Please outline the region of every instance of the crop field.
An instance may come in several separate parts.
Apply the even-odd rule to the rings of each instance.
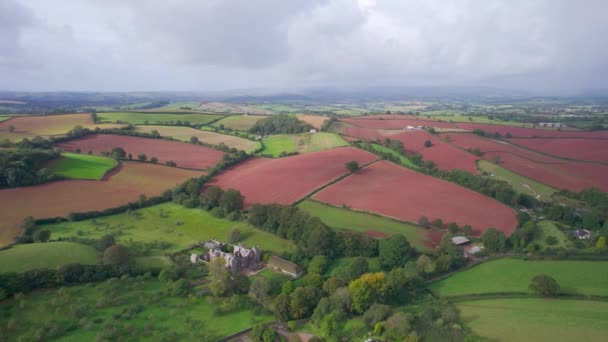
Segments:
[[[509,235],[514,231],[517,224],[516,214],[513,209],[478,193],[448,182],[409,170],[385,161],[379,161],[363,169],[316,194],[314,199],[337,206],[345,205],[354,209],[375,213],[410,222],[417,222],[421,216],[426,216],[429,220],[442,219],[445,224],[455,222],[461,227],[467,224],[471,225],[475,235],[479,235],[487,229],[493,227]]]
[[[106,128],[120,128],[124,125],[110,124],[96,124],[92,121],[91,114],[68,114],[40,116],[20,116],[0,122],[0,138],[6,138],[12,141],[17,141],[26,138],[30,139],[36,136],[46,137],[63,135],[78,125],[87,128],[94,129],[95,127]],[[9,132],[9,126],[14,126],[14,132]]]
[[[248,152],[252,152],[256,150],[261,146],[259,142],[254,141],[230,135],[195,129],[190,127],[176,126],[144,125],[136,126],[137,131],[149,133],[154,130],[158,131],[162,137],[171,137],[178,140],[189,142],[191,137],[195,136],[202,142],[214,145],[224,144],[231,148],[234,148]]]
[[[608,139],[549,139],[531,138],[529,139],[509,139],[511,143],[540,152],[550,154],[555,156],[577,160],[603,162],[608,164]]]
[[[474,333],[491,341],[531,341],[544,342],[597,341],[605,340],[608,330],[608,302],[596,301],[541,299],[529,298],[525,299],[499,299],[458,302],[456,305],[466,326],[472,329]]]
[[[529,261],[518,259],[505,258],[487,262],[434,283],[430,287],[435,293],[443,297],[477,294],[503,293],[507,292],[520,293],[529,293],[528,287],[533,277],[540,274],[545,274],[555,278],[560,285],[562,293],[589,295],[608,295],[608,262],[602,261]]]
[[[202,176],[202,172],[198,171],[186,170],[147,163],[129,162],[124,162],[102,181],[78,180],[58,181],[35,186],[6,189],[0,190],[0,206],[3,210],[2,220],[0,224],[0,245],[9,244],[19,233],[19,225],[24,218],[31,215],[37,218],[63,217],[73,212],[80,212],[104,209],[126,204],[137,200],[140,194],[148,196],[156,196],[190,178]]]
[[[60,147],[68,151],[74,151],[79,148],[84,154],[91,150],[94,154],[101,154],[101,152],[110,152],[113,148],[118,147],[122,148],[135,159],[141,154],[146,154],[149,161],[151,157],[157,157],[160,163],[164,163],[167,161],[172,161],[176,162],[178,167],[204,170],[212,167],[220,161],[224,153],[218,150],[198,145],[161,139],[153,139],[129,136],[105,134],[95,134],[76,139],[67,141],[59,144]]]
[[[14,299],[5,300],[0,305],[0,315],[10,318],[18,323],[9,333],[9,340],[32,340],[37,333],[48,333],[49,326],[62,333],[59,338],[64,341],[94,341],[104,331],[106,326],[119,329],[121,336],[137,336],[136,340],[207,340],[214,341],[255,325],[275,320],[272,315],[255,313],[251,309],[241,308],[218,315],[215,310],[221,303],[209,302],[207,297],[188,299],[166,295],[167,285],[155,279],[139,280],[132,278],[127,280],[115,279],[99,283],[67,287],[57,290],[36,291],[25,295],[22,306]],[[128,315],[129,308],[138,308],[134,314]],[[117,298],[114,300],[99,300],[108,297]]]
[[[522,176],[488,161],[484,160],[480,160],[476,163],[480,169],[489,173],[491,178],[493,178],[506,181],[511,185],[516,192],[531,195],[542,201],[550,201],[551,197],[557,190],[549,186],[531,179]]]
[[[397,134],[402,131],[396,130],[379,130],[361,127],[352,125],[342,122],[335,122],[331,124],[330,129],[347,137],[363,140],[374,141],[382,141],[386,138]]]
[[[98,119],[102,122],[112,122],[129,123],[137,125],[142,124],[175,124],[176,121],[187,122],[197,125],[202,125],[221,118],[223,116],[219,115],[196,113],[160,113],[138,112],[110,112],[108,113],[98,113]]]
[[[444,122],[427,119],[423,119],[416,116],[396,115],[398,116],[368,116],[364,117],[340,119],[340,121],[356,126],[373,129],[396,130],[405,130],[409,126],[426,126],[444,128],[458,128],[454,123]]]
[[[398,158],[399,158],[400,162],[404,165],[414,169],[418,169],[420,168],[409,159],[405,156],[389,148],[379,144],[373,143],[372,148],[377,151],[385,153],[388,153]]]
[[[216,122],[212,123],[212,126],[229,128],[229,129],[246,131],[253,127],[256,122],[267,117],[268,116],[264,116],[256,115],[257,116],[249,115],[235,115],[231,116],[228,116]]]
[[[71,242],[48,242],[44,243],[21,244],[5,250],[0,251],[0,273],[15,272],[21,272],[33,269],[44,268],[54,269],[62,265],[71,263],[90,264],[97,264],[97,252],[93,247]]]
[[[258,158],[248,160],[218,175],[209,185],[216,185],[225,189],[230,188],[239,189],[244,196],[246,206],[256,203],[269,203],[292,204],[322,186],[348,173],[344,165],[350,161],[357,161],[361,166],[377,159],[373,154],[351,147],[338,148],[277,159]]]
[[[118,162],[111,158],[85,154],[67,153],[63,153],[61,159],[51,162],[48,168],[54,173],[68,178],[79,179],[85,179],[98,180],[102,179],[107,172],[117,166]]]
[[[304,153],[318,151],[338,147],[347,146],[349,145],[343,138],[336,134],[327,132],[320,132],[316,133],[284,134],[267,136],[269,137],[263,139],[264,149],[259,153],[272,155],[273,157],[277,157],[283,152],[293,152]]]
[[[471,131],[475,129],[480,129],[489,134],[493,134],[497,132],[503,136],[508,133],[512,135],[512,137],[523,138],[531,138],[535,137],[550,138],[601,138],[605,139],[608,138],[608,131],[602,131],[589,132],[585,131],[559,131],[555,129],[544,129],[528,127],[517,127],[498,125],[467,123],[458,123],[457,127]]]
[[[297,114],[296,116],[298,119],[311,125],[317,129],[320,129],[327,120],[329,120],[329,117],[318,115]]]
[[[604,176],[608,173],[608,166],[590,163],[568,161],[544,155],[518,147],[508,143],[478,136],[473,134],[451,133],[451,144],[464,149],[473,148],[478,148],[484,153],[481,158],[494,162],[498,161],[498,165],[523,176],[559,189],[566,189],[576,191],[595,186],[605,191],[608,190],[608,177]],[[441,133],[442,139],[446,136]]]
[[[290,251],[294,249],[293,243],[282,239],[273,234],[254,228],[245,222],[236,222],[221,218],[217,218],[205,211],[197,208],[191,209],[170,202],[133,211],[131,215],[120,214],[76,222],[63,222],[54,224],[42,225],[42,229],[50,229],[53,238],[66,237],[98,238],[106,234],[113,234],[119,242],[128,245],[130,240],[140,242],[165,241],[171,243],[171,247],[161,253],[178,251],[196,242],[217,239],[221,241],[228,241],[232,229],[240,230],[244,245],[251,246],[255,245],[264,250],[269,250],[277,252]]]
[[[369,213],[359,212],[343,208],[339,208],[311,200],[306,200],[297,205],[299,207],[313,216],[319,217],[322,221],[335,230],[351,230],[365,233],[373,237],[381,238],[396,234],[403,234],[413,246],[420,250],[429,250],[431,241],[427,235],[430,230],[425,229],[410,223],[402,222]]]

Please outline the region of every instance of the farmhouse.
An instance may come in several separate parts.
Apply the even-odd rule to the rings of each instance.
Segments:
[[[272,256],[268,262],[268,268],[275,271],[283,273],[289,275],[294,278],[300,277],[303,273],[303,269],[296,264],[283,259],[276,256]]]
[[[460,246],[468,244],[470,241],[469,239],[463,236],[456,236],[451,238],[453,244],[457,246]]]
[[[583,240],[589,239],[591,236],[591,232],[585,229],[577,229],[570,232],[576,238]]]
[[[314,129],[310,129],[309,132],[310,133],[317,133],[317,130],[313,128]]]
[[[191,254],[190,259],[192,263],[203,262],[209,262],[212,260],[219,258],[223,258],[225,261],[226,268],[233,273],[237,273],[254,266],[260,262],[261,258],[261,251],[257,246],[250,249],[245,248],[242,244],[234,245],[226,244],[216,240],[211,240],[202,244],[204,248],[209,250],[203,254]]]
[[[465,255],[465,257],[473,256],[483,251],[484,247],[479,245],[471,245],[466,247],[465,247],[464,251]]]

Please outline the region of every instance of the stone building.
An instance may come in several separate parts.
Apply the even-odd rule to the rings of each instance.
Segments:
[[[260,262],[262,254],[260,249],[254,246],[253,248],[249,249],[243,246],[242,243],[238,245],[234,245],[226,244],[216,240],[210,240],[202,245],[209,250],[205,254],[192,254],[190,259],[192,263],[201,262],[209,262],[214,259],[219,258],[223,258],[225,261],[226,268],[233,273],[237,273],[254,266]]]

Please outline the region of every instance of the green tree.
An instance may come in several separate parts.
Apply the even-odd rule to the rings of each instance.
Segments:
[[[411,253],[411,247],[409,242],[402,234],[395,234],[388,238],[379,241],[379,260],[382,267],[388,270],[397,267],[403,266],[409,258]]]
[[[395,341],[400,340],[406,337],[411,331],[411,324],[412,318],[411,314],[407,314],[402,312],[397,312],[387,319],[384,325],[387,337],[391,340]]]
[[[348,279],[353,279],[357,278],[366,273],[369,272],[369,264],[367,259],[363,257],[356,257],[350,264],[348,267],[347,273]]]
[[[241,231],[237,228],[233,228],[230,232],[229,241],[231,243],[237,243],[241,241],[242,237]]]
[[[34,233],[33,238],[35,242],[45,242],[49,240],[51,235],[51,232],[48,230],[38,230]]]
[[[125,158],[127,155],[126,151],[123,148],[119,147],[114,147],[111,152],[112,159],[113,158],[117,160],[121,159],[125,159]]]
[[[498,231],[494,228],[490,228],[484,232],[481,238],[484,244],[485,250],[492,252],[501,252],[505,250],[506,244],[506,238],[503,232]]]
[[[137,157],[139,161],[146,161],[147,159],[147,155],[145,154],[139,154]]]
[[[349,290],[352,304],[352,308],[355,312],[362,313],[366,311],[369,306],[375,302],[382,302],[382,301],[387,293],[388,287],[384,273],[368,273],[363,275],[349,284]]]
[[[555,297],[559,295],[560,291],[560,287],[556,280],[550,276],[546,275],[536,275],[532,280],[529,286],[530,290],[539,295],[547,297]]]
[[[154,164],[158,163],[158,158],[156,157],[151,157],[150,160],[150,162]]]
[[[290,319],[290,305],[291,301],[289,295],[285,293],[281,293],[275,298],[274,303],[274,312],[277,319],[282,321],[286,321]]]
[[[274,342],[278,336],[277,332],[273,329],[260,324],[260,325],[255,325],[250,334],[251,342]]]
[[[127,248],[123,246],[118,244],[114,244],[106,249],[103,254],[103,263],[111,265],[120,265],[129,263],[129,252]]]
[[[334,310],[328,315],[323,318],[321,322],[321,331],[326,341],[331,342],[338,342],[345,323],[345,319],[344,314],[337,310]]]
[[[190,141],[190,143],[194,144],[198,144],[199,142],[199,138],[195,136],[191,136]]]
[[[223,194],[219,202],[219,206],[225,213],[229,213],[241,210],[244,204],[244,199],[239,190],[233,189],[227,189]]]
[[[596,249],[601,250],[607,249],[606,248],[606,238],[604,236],[600,236],[597,241],[596,244]]]
[[[312,286],[308,286],[304,287],[298,287],[290,296],[290,311],[292,319],[299,319],[307,317],[312,314],[313,309],[315,308],[318,301],[320,297],[320,290]]]
[[[428,227],[429,223],[429,219],[425,216],[421,216],[418,221],[418,224],[424,227]]]
[[[366,325],[371,328],[375,326],[379,322],[383,321],[391,314],[392,310],[390,306],[383,304],[374,303],[367,309],[363,315],[363,320]]]
[[[224,193],[224,192],[220,187],[214,186],[210,186],[203,191],[200,196],[200,204],[204,209],[208,210],[219,206],[220,201]]]
[[[424,143],[424,147],[428,148],[432,146],[433,144],[430,140],[426,140]]]
[[[426,255],[423,254],[417,259],[416,264],[416,268],[417,272],[425,274],[431,274],[435,272],[436,268],[436,266],[434,262],[431,258]]]
[[[257,277],[252,280],[248,295],[256,302],[263,306],[267,306],[270,302],[270,298],[269,294],[271,290],[271,285],[268,279],[261,277]]]
[[[209,279],[210,281],[208,287],[212,294],[217,297],[221,297],[229,294],[230,290],[230,273],[227,269],[225,265],[225,260],[222,258],[214,258],[209,263]]]
[[[100,251],[104,251],[109,247],[115,244],[115,239],[113,235],[107,234],[105,235],[104,235],[95,242],[95,248]]]
[[[359,170],[359,165],[357,161],[350,161],[345,164],[346,169],[350,172],[353,173]]]
[[[326,257],[322,255],[318,255],[313,257],[308,266],[308,272],[311,273],[315,273],[320,275],[324,274],[327,268],[329,263],[327,257]]]
[[[185,297],[189,295],[192,289],[192,286],[190,282],[184,279],[180,279],[172,283],[169,290],[172,296]]]
[[[158,276],[159,281],[167,283],[175,281],[179,279],[180,277],[180,273],[177,267],[169,267],[162,269]]]

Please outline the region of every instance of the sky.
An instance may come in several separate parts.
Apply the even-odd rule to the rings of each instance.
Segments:
[[[549,94],[608,88],[608,0],[594,0],[427,0],[129,0],[0,0],[0,90],[57,91],[213,91],[231,89],[291,89],[313,87],[437,86],[448,87],[473,86],[533,90]]]

